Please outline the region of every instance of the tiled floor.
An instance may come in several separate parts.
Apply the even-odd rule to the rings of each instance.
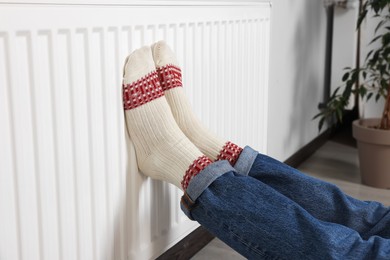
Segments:
[[[298,169],[306,173],[337,185],[345,192],[353,197],[363,200],[376,200],[386,205],[390,205],[390,191],[368,187],[360,184],[360,178],[359,174],[357,149],[349,142],[345,143],[335,139],[336,140],[329,141],[300,166]],[[236,260],[245,259],[221,241],[217,239],[215,239],[194,256],[192,260],[220,259],[227,260]]]

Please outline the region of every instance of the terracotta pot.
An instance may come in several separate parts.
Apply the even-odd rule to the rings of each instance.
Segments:
[[[379,125],[380,119],[362,119],[353,121],[353,135],[356,140],[357,138],[360,164],[360,170],[363,184],[379,188],[390,189],[390,131],[371,128],[374,126]]]

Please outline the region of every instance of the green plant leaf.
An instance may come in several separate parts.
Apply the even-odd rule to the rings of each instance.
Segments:
[[[365,94],[366,96],[367,90],[362,84],[359,89],[359,93],[362,99],[363,97],[364,99]]]
[[[366,56],[366,59],[365,60],[367,61],[372,53],[373,53],[374,50],[370,50]]]
[[[351,89],[353,88],[346,88],[343,93],[342,98],[347,99],[349,99],[353,90]]]
[[[342,123],[342,116],[343,118],[342,112],[342,108],[338,108],[336,111],[337,114],[337,118],[340,123]]]
[[[321,112],[317,114],[311,119],[313,120],[319,117],[324,115],[325,113],[326,112]]]
[[[363,71],[362,73],[363,79],[366,79],[367,74],[366,71]]]
[[[348,73],[350,72],[348,72],[344,74],[342,78],[342,80],[343,82],[347,80],[348,79],[350,74]]]
[[[356,70],[353,70],[351,77],[352,84],[355,83],[358,78],[359,74],[360,71],[358,69],[354,69]]]
[[[320,119],[318,126],[318,129],[320,132],[324,124],[326,118],[324,117]]]
[[[390,42],[390,33],[387,33],[383,35],[382,38],[382,45],[388,45]]]
[[[388,85],[386,80],[382,78],[380,82],[381,86],[383,89],[387,89]]]
[[[381,50],[376,50],[373,56],[368,62],[368,66],[374,66],[377,62],[379,57],[380,51]]]
[[[372,92],[368,94],[366,100],[368,102],[370,100],[374,93],[372,93]]]
[[[330,98],[331,100],[335,98],[337,94],[340,89],[340,87],[337,87],[334,91]]]
[[[357,29],[359,28],[362,22],[366,16],[368,12],[368,10],[363,10],[361,14],[359,16],[357,23]]]
[[[388,60],[388,57],[390,53],[390,47],[386,48],[385,48],[382,53],[382,56],[384,60]]]
[[[375,1],[375,0],[371,2],[371,5],[376,14],[377,16],[380,9],[379,1]]]
[[[378,70],[379,70],[381,75],[384,75],[386,72],[386,67],[388,66],[381,64],[378,66]]]
[[[382,27],[384,23],[385,25],[386,20],[381,20],[377,25],[374,32],[375,32],[375,35],[380,28],[381,27]]]
[[[379,93],[377,93],[375,97],[375,101],[378,102],[379,98],[380,100],[381,94]]]
[[[382,35],[379,35],[373,38],[369,43],[369,45],[372,44],[382,37],[384,35],[380,34]]]

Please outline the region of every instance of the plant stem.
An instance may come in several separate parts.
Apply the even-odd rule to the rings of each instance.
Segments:
[[[387,93],[386,102],[385,104],[383,113],[380,126],[380,129],[389,130],[390,130],[390,81],[388,86]]]

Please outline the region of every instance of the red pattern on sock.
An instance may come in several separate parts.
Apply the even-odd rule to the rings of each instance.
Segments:
[[[217,157],[217,161],[220,160],[227,160],[233,166],[237,161],[243,149],[237,145],[229,141],[224,145],[224,146]]]
[[[175,65],[169,64],[162,67],[158,68],[157,69],[157,70],[163,91],[165,91],[172,88],[178,87],[182,87],[182,78],[181,69]]]
[[[210,164],[212,163],[211,159],[210,159],[206,156],[201,156],[195,160],[190,166],[183,177],[181,184],[184,191],[186,190],[189,184],[193,177],[194,177],[201,171]]]
[[[164,95],[162,88],[158,79],[158,75],[156,71],[153,71],[140,79],[130,84],[122,84],[123,90],[123,104],[125,110],[133,109],[149,102]]]

